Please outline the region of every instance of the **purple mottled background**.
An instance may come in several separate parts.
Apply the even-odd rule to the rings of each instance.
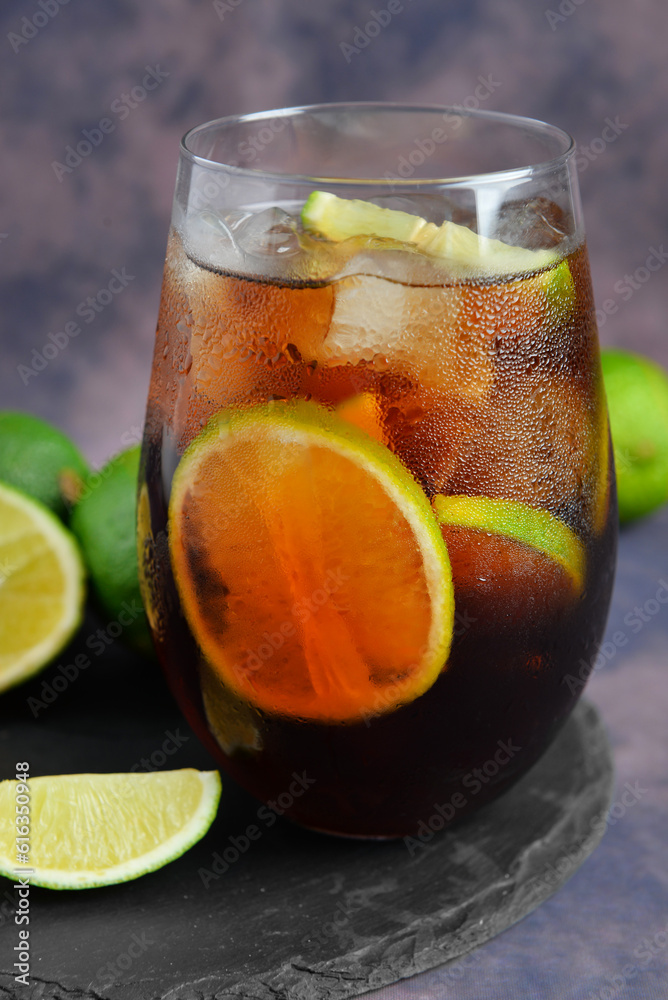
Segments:
[[[143,417],[180,136],[193,125],[223,115],[312,102],[375,99],[446,104],[466,103],[482,76],[495,82],[485,108],[542,118],[572,132],[581,147],[580,178],[597,302],[608,306],[600,340],[646,352],[668,367],[668,266],[649,273],[632,293],[618,291],[655,250],[668,246],[666,180],[668,153],[667,0],[403,0],[390,23],[359,52],[342,49],[388,0],[163,0],[140,3],[129,0],[4,0],[0,12],[0,93],[2,144],[0,203],[0,407],[30,410],[53,420],[71,434],[94,462],[100,463],[139,433]],[[610,828],[601,847],[565,888],[530,917],[477,952],[470,962],[381,991],[390,1000],[454,997],[464,1000],[627,998],[654,1000],[668,995],[667,946],[657,944],[646,963],[634,958],[645,939],[658,942],[668,920],[668,775],[666,662],[668,607],[661,607],[632,641],[588,687],[611,731],[620,781],[641,781],[647,795],[628,817]],[[625,532],[609,629],[621,627],[636,602],[651,599],[668,573],[668,510]],[[90,154],[67,173],[52,166],[105,118],[108,125]],[[109,302],[87,323],[77,310],[89,295]],[[82,333],[66,342],[64,330],[77,321]],[[124,277],[107,293],[114,270]],[[52,355],[36,373],[36,356]],[[622,971],[634,962],[639,966],[633,976]]]
[[[668,18],[664,1],[530,0],[405,0],[388,25],[358,53],[344,48],[384,2],[371,5],[365,0],[217,0],[164,0],[144,4],[115,0],[99,3],[5,0],[0,15],[3,183],[0,188],[0,310],[2,357],[0,404],[49,415],[74,436],[93,460],[100,461],[121,447],[121,439],[142,421],[179,140],[187,128],[216,116],[319,101],[380,99],[432,103],[464,103],[483,76],[494,84],[484,107],[541,118],[571,131],[583,149],[580,176],[597,300],[614,300],[619,309],[601,326],[602,342],[637,347],[668,363],[665,324],[668,269],[657,272],[625,302],[613,285],[643,265],[651,247],[665,239],[668,211],[665,177],[668,154],[666,52]],[[76,322],[78,303],[108,287],[114,267],[134,277],[36,376],[24,371],[68,322]],[[78,166],[66,173],[52,167],[105,117],[113,128]],[[152,68],[154,88],[141,100],[124,100],[145,78]]]

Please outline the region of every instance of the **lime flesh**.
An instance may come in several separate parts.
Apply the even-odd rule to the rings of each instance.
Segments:
[[[0,691],[19,683],[38,671],[56,657],[66,645],[81,622],[85,592],[83,563],[75,539],[47,507],[19,491],[0,482]]]
[[[180,856],[204,835],[215,818],[221,791],[220,777],[217,771],[202,772],[192,769],[143,773],[79,774],[30,778],[27,782],[30,805],[30,832],[26,867],[30,883],[52,889],[82,889],[125,882],[157,869]],[[0,873],[14,880],[17,863],[15,809],[18,781],[0,781]]]

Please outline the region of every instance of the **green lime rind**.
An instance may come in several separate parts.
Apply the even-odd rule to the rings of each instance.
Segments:
[[[136,537],[137,527],[137,485],[141,447],[137,445],[118,454],[97,473],[93,474],[85,481],[81,498],[72,512],[70,526],[82,548],[96,596],[103,611],[110,619],[123,621],[129,612],[133,617],[131,623],[124,626],[123,638],[141,652],[151,655],[153,647],[140,593]]]
[[[453,496],[437,495],[432,500],[439,524],[466,528],[507,537],[538,550],[561,565],[571,578],[578,594],[583,591],[586,565],[584,545],[567,525],[548,511],[531,507],[518,501],[477,496]]]
[[[26,877],[31,885],[60,890],[82,890],[127,882],[154,871],[179,858],[205,835],[216,817],[222,788],[218,771],[202,772],[189,768],[182,771],[115,774],[83,774],[28,778],[31,830]],[[14,810],[17,781],[0,781],[0,874],[15,881],[17,867]],[[189,781],[200,782],[200,797],[195,808],[184,815],[180,827],[174,823],[180,808],[173,795],[183,783],[185,774]],[[58,863],[66,853],[67,865]]]
[[[558,265],[545,272],[542,276],[544,289],[551,315],[558,315],[562,318],[570,312],[575,302],[576,293],[573,279],[567,260],[562,260]]]
[[[77,487],[89,473],[89,465],[73,441],[61,431],[45,421],[31,414],[15,411],[2,411],[0,415],[0,480],[21,490],[47,506],[62,519],[66,519],[69,511],[68,494],[76,491]]]
[[[313,191],[303,206],[301,220],[305,229],[334,241],[341,241],[363,235],[398,240],[413,245],[434,258],[447,262],[449,269],[459,269],[478,277],[525,275],[542,270],[555,264],[560,258],[555,252],[547,250],[531,250],[506,244],[498,240],[478,235],[466,227],[447,221],[438,226],[410,213],[384,208],[371,202],[355,199],[343,199],[325,191]]]
[[[602,369],[608,405],[617,481],[618,503],[620,521],[627,522],[651,513],[668,500],[668,375],[663,368],[651,360],[636,353],[618,349],[606,349],[601,352]]]
[[[67,645],[82,623],[86,592],[86,576],[84,564],[76,539],[51,510],[39,501],[12,486],[0,482],[0,592],[5,606],[0,616],[0,692],[12,687],[36,674],[51,662]],[[44,600],[51,601],[56,594],[55,581],[36,576],[34,571],[41,557],[49,551],[55,555],[65,583],[62,593],[63,613],[50,632],[35,642],[35,623],[21,621],[22,609],[44,623]],[[18,636],[31,636],[32,644],[22,649],[12,649]],[[27,545],[29,536],[33,539],[41,537],[41,546]],[[12,596],[14,579],[19,578],[18,592]],[[44,593],[40,592],[40,583],[45,583]],[[11,616],[4,613],[10,607]],[[4,628],[11,633],[3,635]]]
[[[319,446],[342,455],[375,478],[402,513],[412,530],[422,555],[432,610],[431,629],[426,643],[425,662],[420,684],[410,689],[410,701],[424,693],[435,681],[448,659],[454,630],[454,594],[450,562],[446,546],[427,497],[398,457],[383,444],[315,402],[294,399],[261,404],[244,409],[223,409],[213,416],[199,436],[186,449],[174,474],[169,507],[169,527],[170,545],[180,544],[179,513],[193,481],[197,478],[199,464],[207,461],[211,450],[226,439],[267,436],[274,442],[286,445]]]

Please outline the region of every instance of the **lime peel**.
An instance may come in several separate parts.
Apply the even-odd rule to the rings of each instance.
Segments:
[[[146,616],[142,608],[139,581],[137,537],[137,482],[140,460],[140,445],[135,445],[116,455],[97,473],[90,477],[71,515],[70,526],[78,540],[88,567],[93,589],[105,614],[111,619],[118,620],[127,607],[138,608],[129,624],[124,626],[123,639],[142,652],[150,655],[152,647]]]
[[[578,595],[583,591],[586,564],[583,544],[567,525],[548,511],[532,507],[517,501],[479,496],[453,496],[437,495],[432,500],[439,524],[470,529],[505,536],[542,552],[562,566],[572,580]]]
[[[26,867],[30,884],[55,889],[84,889],[126,882],[157,869],[180,856],[205,835],[215,817],[221,793],[220,775],[217,771],[202,772],[190,768],[177,771],[110,774],[80,774],[30,778],[27,782],[30,800],[30,850]],[[17,780],[0,781],[0,874],[14,880],[17,866],[14,809]]]

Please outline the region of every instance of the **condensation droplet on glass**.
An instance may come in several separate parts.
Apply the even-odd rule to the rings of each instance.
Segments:
[[[285,354],[291,363],[298,363],[302,361],[301,355],[297,347],[293,343],[288,343],[285,348]]]

